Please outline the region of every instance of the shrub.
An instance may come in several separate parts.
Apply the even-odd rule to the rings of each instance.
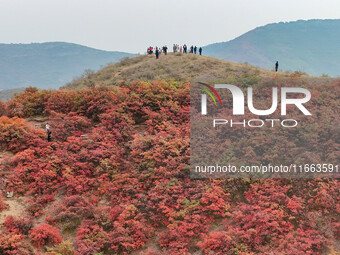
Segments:
[[[7,150],[11,151],[15,153],[23,150],[31,146],[35,146],[42,136],[42,132],[34,129],[28,126],[26,122],[22,119],[16,117],[12,118],[9,118],[3,115],[0,119],[0,147]]]
[[[90,120],[83,116],[81,116],[74,112],[71,112],[67,114],[59,114],[53,113],[50,117],[51,123],[50,121],[51,127],[51,129],[53,138],[59,141],[66,141],[68,137],[73,136],[79,136],[81,135],[88,130],[91,125],[91,124]]]
[[[64,229],[66,231],[73,232],[80,224],[83,219],[94,219],[94,206],[87,200],[89,199],[76,195],[73,196],[67,197],[66,196],[65,200],[60,203],[56,213],[55,220],[56,222],[63,223]]]
[[[26,89],[24,92],[11,99],[7,104],[8,116],[12,117],[16,116],[18,117],[22,117],[26,118],[31,116],[42,115],[45,111],[47,101],[51,91],[41,90],[40,91],[36,88],[31,87]]]
[[[32,254],[30,251],[29,247],[26,247],[22,242],[23,236],[19,234],[7,233],[3,233],[5,234],[0,234],[0,254],[5,255],[28,255]]]
[[[107,250],[108,246],[107,245],[108,237],[107,233],[103,230],[103,228],[99,226],[92,221],[84,221],[80,227],[77,234],[77,243],[76,245],[77,249],[80,253],[81,254],[86,255],[90,255],[98,253]]]
[[[75,255],[76,253],[71,242],[70,241],[66,241],[59,244],[54,248],[49,249],[47,254],[54,255]]]
[[[7,231],[12,232],[18,234],[28,235],[29,232],[32,227],[32,221],[27,219],[14,217],[12,216],[7,216],[4,222],[4,226],[6,227]]]
[[[35,246],[40,247],[46,245],[50,245],[59,244],[62,240],[59,234],[59,233],[58,229],[50,225],[46,224],[40,224],[40,225],[30,230],[30,237],[32,241]]]
[[[4,210],[6,208],[6,204],[3,196],[0,192],[0,212]]]

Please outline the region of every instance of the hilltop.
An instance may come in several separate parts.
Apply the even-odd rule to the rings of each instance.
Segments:
[[[87,69],[97,70],[106,64],[116,62],[125,57],[134,55],[122,52],[112,52],[95,49],[71,43],[59,42],[49,42],[47,43],[17,44],[0,44],[0,89],[10,89],[33,86],[40,88],[57,88],[72,80],[73,78],[82,74]]]
[[[268,70],[259,68],[245,64],[239,64],[211,57],[195,55],[196,54],[169,53],[166,55],[162,54],[160,58],[156,59],[153,55],[143,55],[132,58],[126,58],[117,63],[110,65],[96,72],[75,79],[64,87],[67,89],[79,89],[97,85],[117,85],[122,82],[129,83],[136,80],[152,81],[157,80],[163,80],[167,81],[174,80],[183,82],[196,80],[203,81],[208,81],[228,78],[233,77],[249,77],[254,76],[269,77],[275,75],[275,72]],[[289,76],[289,73],[281,73],[282,76]]]
[[[275,61],[280,61],[280,70],[301,71],[313,75],[320,75],[327,74],[333,76],[340,76],[340,66],[339,62],[340,56],[340,36],[339,32],[340,28],[340,19],[335,20],[311,20],[305,21],[301,20],[294,22],[283,22],[271,24],[256,28],[230,41],[212,44],[203,48],[204,54],[214,57],[240,63],[248,62],[250,64],[269,69],[273,69]]]

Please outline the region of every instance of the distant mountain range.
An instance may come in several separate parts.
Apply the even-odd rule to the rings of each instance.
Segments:
[[[25,91],[25,88],[14,88],[16,89],[12,89],[0,90],[0,100],[4,102],[8,101],[10,99],[16,94],[17,94],[21,93]]]
[[[279,61],[279,68],[283,71],[301,71],[313,75],[321,75],[326,74],[332,76],[340,76],[340,19],[334,20],[314,20],[290,22],[282,22],[268,25],[256,28],[230,41],[212,44],[203,48],[203,53],[209,56],[240,63],[248,62],[249,64],[268,69],[273,69],[275,61]]]
[[[116,62],[125,57],[135,56],[133,54],[121,52],[112,52],[95,49],[75,44],[62,42],[49,42],[47,43],[17,44],[0,44],[0,90],[34,86],[40,88],[57,88],[72,80],[74,77],[79,76],[87,69],[97,70],[105,64]]]
[[[279,71],[299,71],[314,75],[321,75],[340,76],[340,19],[336,20],[315,20],[275,23],[254,29],[230,41],[212,44],[204,47],[203,51],[204,55],[235,62],[242,63],[247,62],[252,65],[273,70],[275,61],[279,61]],[[0,44],[0,98],[9,98],[19,88],[34,86],[40,88],[58,88],[70,82],[76,77],[81,76],[86,69],[97,70],[109,63],[114,63],[126,57],[136,56],[130,53],[103,51],[71,43],[59,42],[49,42],[47,43],[17,44]],[[127,78],[138,77],[159,77],[148,70],[139,74],[135,74]],[[173,79],[177,78],[175,73]]]

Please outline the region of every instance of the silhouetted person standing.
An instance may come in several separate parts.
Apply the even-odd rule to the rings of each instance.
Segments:
[[[155,51],[156,59],[160,58],[159,57],[159,53],[160,53],[158,48],[157,46]]]
[[[279,65],[278,61],[276,61],[275,66],[275,70],[277,73]]]
[[[183,53],[187,53],[187,45],[185,43],[183,46]]]
[[[193,46],[191,46],[190,49],[190,53],[193,53]]]
[[[195,45],[194,49],[194,53],[195,55],[197,51],[197,47]]]
[[[163,46],[163,51],[165,55],[167,55],[167,51],[168,47],[167,46]]]
[[[48,142],[51,142],[51,133],[53,132],[49,131],[48,130],[47,137]]]
[[[199,51],[199,55],[202,55],[202,48],[200,46]]]

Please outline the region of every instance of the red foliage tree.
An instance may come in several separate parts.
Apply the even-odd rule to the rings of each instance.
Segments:
[[[12,232],[16,234],[24,235],[28,235],[29,232],[33,225],[31,220],[27,219],[14,217],[12,216],[7,216],[4,222],[4,226],[5,226],[8,232]]]
[[[58,229],[50,225],[46,224],[40,224],[40,225],[36,227],[31,229],[30,233],[30,237],[34,245],[38,247],[45,246],[43,245],[57,244],[61,243],[62,240],[59,234],[59,233]]]
[[[31,87],[26,89],[24,92],[16,96],[10,100],[7,104],[8,116],[13,117],[15,116],[25,118],[32,116],[40,115],[44,114],[46,108],[46,104],[49,97],[52,92],[44,90],[39,90],[33,87]]]
[[[2,233],[4,234],[0,234],[0,254],[9,255],[29,255],[31,254],[27,246],[22,242],[23,236],[19,234],[7,233]]]
[[[26,122],[22,119],[16,117],[12,118],[9,118],[3,115],[0,119],[0,147],[7,150],[11,151],[15,153],[23,150],[32,146],[36,146],[40,142],[43,135],[42,131],[34,129],[28,126]]]

